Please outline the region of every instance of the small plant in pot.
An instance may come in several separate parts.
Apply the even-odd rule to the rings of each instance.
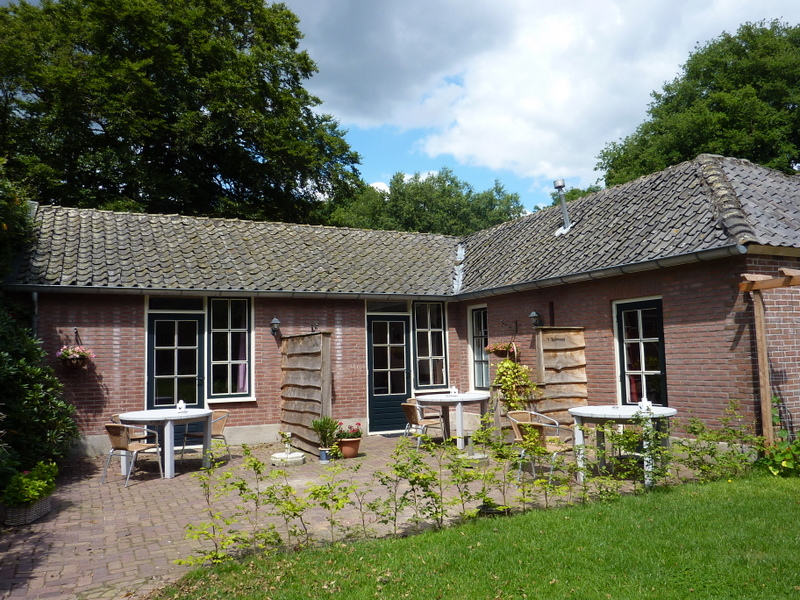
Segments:
[[[0,495],[0,500],[5,508],[5,522],[9,525],[19,525],[26,524],[35,520],[50,511],[50,497],[56,486],[55,480],[58,472],[57,466],[51,461],[46,462],[40,461],[29,471],[17,472],[12,476]]]
[[[320,462],[325,463],[329,462],[331,448],[333,448],[336,441],[336,434],[339,428],[339,421],[327,416],[311,421],[311,426],[319,438]]]
[[[361,427],[361,423],[356,423],[353,425],[345,426],[343,422],[339,422],[336,434],[336,442],[339,454],[344,458],[355,458],[358,454],[361,439],[363,436],[363,431]]]

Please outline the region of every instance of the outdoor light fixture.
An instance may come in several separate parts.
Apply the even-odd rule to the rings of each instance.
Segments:
[[[270,323],[272,335],[277,337],[280,332],[280,328],[281,324],[277,317],[274,317]]]
[[[529,314],[529,318],[533,327],[538,328],[543,326],[543,319],[539,313],[535,309]]]

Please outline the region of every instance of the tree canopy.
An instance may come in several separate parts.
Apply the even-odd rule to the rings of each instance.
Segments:
[[[800,161],[800,28],[776,21],[742,24],[735,35],[725,33],[703,46],[698,45],[682,68],[682,74],[672,82],[665,84],[661,92],[652,92],[653,100],[648,109],[649,118],[630,136],[618,142],[609,143],[599,155],[597,169],[605,171],[605,184],[609,186],[625,182],[695,157],[703,152],[743,158],[791,174]]]
[[[284,4],[267,4],[259,0],[44,0],[36,5],[20,2],[0,9],[0,157],[7,159],[8,177],[27,186],[39,201],[73,206],[305,222],[323,199],[349,194],[358,181],[358,155],[349,148],[334,118],[313,110],[321,102],[301,86],[317,69],[310,57],[297,49],[301,36],[297,18]]]
[[[383,230],[415,231],[461,236],[522,216],[524,209],[517,194],[506,192],[501,183],[496,180],[493,187],[482,192],[476,192],[469,184],[458,179],[450,169],[443,168],[434,174],[424,175],[417,173],[410,177],[398,172],[391,178],[388,191],[379,190],[371,186],[364,186],[360,193],[352,199],[331,207],[331,211],[326,220],[331,225]]]

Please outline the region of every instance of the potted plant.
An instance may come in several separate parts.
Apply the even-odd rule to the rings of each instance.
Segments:
[[[346,427],[343,422],[339,422],[336,434],[336,442],[339,452],[343,458],[355,458],[358,454],[361,438],[363,437],[363,433],[360,422]]]
[[[11,478],[0,496],[0,500],[5,508],[5,515],[4,522],[8,525],[21,525],[29,523],[46,514],[51,508],[51,495],[55,488],[55,479],[58,471],[56,466],[52,461],[46,462],[39,461],[30,471],[17,472]]]
[[[320,463],[324,464],[329,462],[331,449],[333,448],[336,440],[336,433],[339,427],[339,422],[331,417],[327,416],[314,420],[310,423],[312,428],[318,436],[320,446],[319,451]]]
[[[504,358],[508,357],[515,361],[518,358],[519,350],[514,342],[509,342],[505,343],[499,343],[489,344],[485,349],[486,352]]]
[[[530,377],[530,368],[510,359],[504,359],[498,364],[493,382],[493,385],[499,388],[502,394],[502,399],[508,410],[524,410],[530,401],[534,399],[537,393],[537,387]]]
[[[65,345],[55,354],[61,361],[63,365],[72,368],[82,368],[91,359],[95,358],[95,355],[93,351],[80,345]]]

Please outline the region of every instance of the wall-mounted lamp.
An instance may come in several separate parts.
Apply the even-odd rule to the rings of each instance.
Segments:
[[[280,328],[281,324],[277,317],[274,317],[270,323],[271,328],[271,332],[273,336],[277,337],[280,332]]]
[[[538,328],[543,326],[543,319],[539,313],[535,309],[529,314],[529,318],[531,322],[532,327]]]

